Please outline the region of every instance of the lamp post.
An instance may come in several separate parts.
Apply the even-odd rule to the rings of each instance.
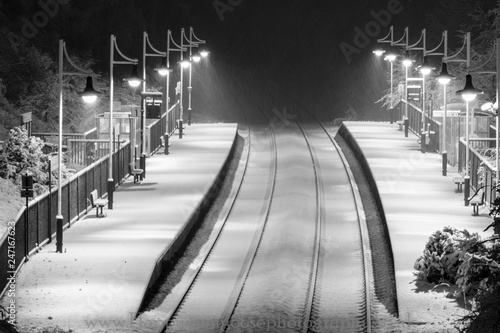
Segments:
[[[413,60],[410,58],[409,51],[405,49],[405,56],[402,62],[405,68],[405,102],[406,100],[405,106],[404,121],[405,133],[405,137],[408,137],[409,122],[408,113],[408,68],[413,64]]]
[[[159,51],[152,46],[149,39],[148,34],[145,30],[143,33],[143,62],[142,66],[144,82],[143,81],[142,92],[146,94],[146,61],[147,57],[166,57],[166,52]],[[146,98],[141,98],[141,137],[141,145],[140,168],[144,171],[141,175],[141,179],[145,178],[146,172],[146,161],[145,163],[146,155]],[[147,45],[151,50],[155,53],[147,53]],[[165,69],[161,69],[162,73]],[[167,75],[168,73],[168,67],[167,69]]]
[[[196,62],[196,63],[200,61],[202,56],[205,57],[209,54],[205,50],[204,55],[199,54],[193,55],[192,52],[192,47],[199,47],[199,44],[205,44],[205,40],[202,40],[196,37],[192,27],[190,27],[189,40],[186,41],[188,42],[190,61]],[[192,91],[192,62],[191,62],[189,66],[189,74],[188,97],[188,125],[191,125],[192,113],[191,103]]]
[[[454,76],[449,74],[447,70],[447,64],[443,61],[441,72],[437,78],[439,83],[443,85],[443,112],[442,141],[442,175],[445,176],[447,175],[447,163],[448,165],[447,158],[446,136],[447,120],[447,85],[451,80]]]
[[[174,42],[170,29],[167,33],[167,50],[160,66],[160,67],[154,69],[162,76],[166,78],[166,83],[164,89],[163,103],[165,106],[163,112],[164,113],[168,113],[169,109],[169,105],[170,99],[169,95],[170,87],[169,89],[170,73],[172,70],[170,67],[170,51],[176,51],[181,52],[182,50],[181,46]],[[166,133],[164,133],[165,143],[165,154],[168,154],[168,141],[169,135],[168,131],[169,123],[169,119],[168,114],[166,114]],[[174,47],[169,46],[173,43]]]
[[[427,137],[431,134],[427,127],[426,114],[426,107],[425,103],[426,99],[426,75],[430,74],[433,69],[429,64],[427,56],[424,56],[423,63],[420,68],[420,72],[422,75],[423,80],[422,81],[422,119],[421,142],[421,146],[422,152],[426,152],[426,145]]]
[[[477,94],[482,94],[483,92],[473,87],[472,81],[472,77],[469,73],[466,76],[466,81],[464,89],[457,91],[456,94],[462,96],[466,103],[466,152],[465,165],[466,169],[464,179],[464,201],[465,207],[469,205],[470,184],[469,163],[469,102],[473,101],[476,98]]]
[[[113,209],[113,193],[114,189],[113,170],[113,129],[113,98],[114,93],[113,70],[114,64],[126,64],[133,65],[132,74],[123,81],[127,81],[131,87],[138,87],[144,80],[138,76],[137,68],[138,60],[130,58],[124,55],[119,49],[116,42],[116,37],[112,34],[110,37],[110,92],[109,115],[109,149],[108,172],[107,188],[108,198],[108,209]],[[114,57],[115,48],[118,53],[124,60],[115,60]]]
[[[180,100],[179,133],[179,138],[182,139],[183,135],[183,75],[184,69],[189,67],[191,65],[190,64],[189,60],[184,60],[183,56],[183,52],[187,51],[187,50],[184,46],[185,32],[184,28],[181,28],[181,35],[180,52],[181,50],[180,67]]]
[[[500,154],[499,139],[499,120],[498,103],[500,95],[500,38],[495,39],[495,43],[493,51],[488,59],[485,63],[477,67],[473,70],[471,72],[482,74],[496,74],[496,102],[494,103],[489,102],[481,106],[483,111],[490,110],[495,116],[495,123],[496,131],[495,135],[496,159],[495,157],[496,186],[500,186],[499,175]],[[496,54],[495,68],[496,67],[495,71],[488,70],[484,71],[476,71],[483,67],[491,61]],[[495,199],[497,196],[498,191],[495,191]]]
[[[393,99],[394,101],[393,94],[393,90],[394,92],[393,85],[393,63],[396,59],[397,55],[394,52],[390,51],[392,52],[388,52],[384,59],[390,62],[390,110],[389,108],[390,116],[390,122],[392,125],[394,116]]]
[[[69,57],[66,48],[65,42],[61,39],[59,42],[59,68],[58,72],[59,90],[59,111],[58,156],[58,181],[57,204],[56,229],[56,251],[62,254],[63,242],[63,226],[62,203],[62,147],[63,125],[63,79],[64,75],[68,75],[87,76],[87,84],[85,90],[79,94],[87,104],[95,101],[99,93],[94,90],[92,84],[92,77],[88,76],[93,72],[78,67]],[[64,72],[64,68],[63,64],[65,58],[78,72]]]

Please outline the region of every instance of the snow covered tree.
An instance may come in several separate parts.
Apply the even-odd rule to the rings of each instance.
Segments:
[[[41,151],[44,144],[42,140],[33,136],[29,137],[27,131],[19,127],[10,130],[9,137],[5,142],[3,151],[4,163],[0,163],[0,177],[10,180],[18,186],[21,182],[21,173],[26,171],[33,175],[35,193],[40,194],[44,191],[43,185],[46,185],[48,180],[48,156]]]

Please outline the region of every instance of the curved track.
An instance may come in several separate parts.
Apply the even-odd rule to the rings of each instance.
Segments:
[[[338,146],[321,125],[301,125],[297,122],[291,122],[285,126],[253,127],[248,137],[249,150],[245,174],[222,230],[185,294],[166,319],[164,332],[371,332],[370,310],[371,276],[368,239],[360,197],[353,177]]]

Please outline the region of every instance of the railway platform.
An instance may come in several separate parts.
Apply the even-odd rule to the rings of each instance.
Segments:
[[[393,252],[399,316],[402,321],[413,324],[437,323],[450,318],[466,315],[466,310],[455,299],[446,297],[448,289],[433,291],[431,286],[416,281],[414,263],[422,254],[426,243],[431,234],[447,225],[461,230],[466,229],[470,232],[477,232],[484,239],[492,234],[481,231],[492,222],[488,214],[488,207],[481,206],[478,217],[474,215],[472,206],[464,206],[463,193],[457,193],[456,186],[453,182],[453,167],[447,176],[442,176],[441,155],[433,153],[421,153],[415,134],[410,133],[408,137],[404,137],[404,132],[399,131],[397,124],[378,122],[343,122],[345,127],[355,140],[368,164],[376,184],[384,210]]]
[[[129,326],[140,306],[147,287],[159,273],[157,263],[168,260],[180,243],[204,199],[210,196],[215,184],[224,173],[224,166],[234,148],[238,124],[194,124],[187,128],[182,139],[175,136],[171,138],[170,155],[159,153],[147,159],[147,177],[137,185],[131,176],[114,192],[114,210],[104,209],[105,218],[97,218],[93,211],[64,232],[63,253],[55,253],[55,241],[43,248],[22,267],[16,279],[16,306],[18,326],[21,332],[38,332],[40,328],[57,327],[65,331],[82,332],[94,332],[123,331]],[[1,305],[6,306],[10,300],[5,295]]]

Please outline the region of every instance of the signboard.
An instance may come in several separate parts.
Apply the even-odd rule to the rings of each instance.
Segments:
[[[22,178],[21,197],[32,197],[34,196],[33,183],[33,176],[28,174],[24,174],[23,173]]]
[[[28,112],[20,115],[20,117],[21,127],[27,130],[28,134],[28,136],[31,136],[32,120],[32,112]]]
[[[461,111],[459,110],[447,110],[446,114],[448,118],[449,117],[459,117]],[[444,110],[433,110],[433,117],[444,117]]]
[[[407,97],[407,99],[409,102],[418,106],[421,106],[421,102],[422,88],[423,80],[420,78],[408,78]]]
[[[161,109],[162,101],[160,100],[146,100],[146,118],[151,119],[160,119],[161,117]]]

